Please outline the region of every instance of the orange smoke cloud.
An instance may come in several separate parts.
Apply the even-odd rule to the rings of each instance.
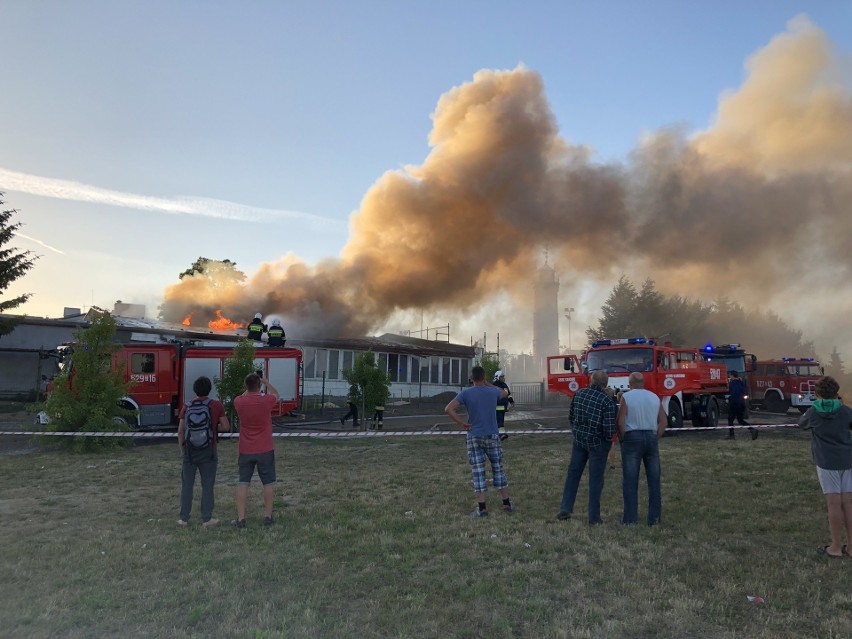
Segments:
[[[837,55],[823,32],[802,17],[747,61],[748,77],[738,91],[723,94],[714,125],[691,138],[674,129],[650,135],[623,165],[595,165],[587,148],[566,143],[561,137],[538,74],[522,67],[509,71],[482,71],[441,97],[433,115],[432,148],[422,165],[386,172],[365,195],[351,223],[352,234],[340,256],[310,267],[292,255],[265,265],[246,283],[226,267],[188,277],[166,290],[161,313],[165,319],[182,317],[191,310],[211,319],[218,308],[231,317],[249,318],[258,310],[285,318],[290,336],[358,336],[383,326],[394,313],[423,309],[459,317],[475,315],[490,299],[513,299],[516,306],[504,315],[524,315],[536,259],[547,244],[565,290],[592,279],[611,285],[614,273],[626,272],[635,280],[651,275],[662,291],[708,299],[724,293],[749,303],[782,304],[791,287],[807,290],[815,272],[825,284],[843,282],[852,269],[852,255],[845,246],[852,224],[852,90],[839,79]]]

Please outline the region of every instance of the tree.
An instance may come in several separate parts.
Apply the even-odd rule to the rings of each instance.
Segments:
[[[494,375],[501,367],[497,355],[490,353],[484,353],[479,362],[479,365],[482,366],[485,372],[485,378],[488,382],[494,379]]]
[[[377,405],[384,405],[390,396],[391,381],[389,375],[378,368],[374,354],[370,352],[364,352],[357,355],[352,369],[345,369],[343,373],[345,378],[350,385],[349,399],[362,407],[362,411]]]
[[[30,251],[21,252],[12,247],[3,248],[11,241],[17,230],[21,227],[21,223],[11,223],[12,216],[18,211],[14,209],[4,210],[0,214],[0,313],[6,312],[23,304],[30,298],[31,294],[23,294],[8,300],[3,300],[3,295],[10,285],[21,277],[32,268],[37,257]],[[0,336],[13,331],[16,322],[9,319],[0,320]],[[4,194],[0,191],[0,208],[6,203],[2,199]]]
[[[226,276],[226,280],[241,282],[247,276],[236,268],[236,263],[228,259],[222,260],[215,260],[204,257],[199,257],[189,268],[179,274],[179,279],[191,276],[203,274],[209,276]]]
[[[220,400],[224,405],[229,421],[235,425],[234,430],[238,431],[234,402],[234,398],[242,394],[245,389],[244,381],[246,376],[256,371],[257,367],[255,363],[256,349],[252,341],[245,339],[240,339],[234,348],[232,356],[225,359],[223,377],[213,379]]]
[[[108,313],[97,315],[88,328],[75,332],[70,358],[64,361],[63,370],[54,380],[54,388],[42,407],[49,419],[48,431],[97,432],[121,431],[129,429],[128,422],[133,421],[135,413],[121,406],[121,401],[129,391],[130,383],[124,381],[124,370],[123,363],[113,367],[114,356],[121,347],[115,341],[116,323]],[[122,444],[124,440],[105,437],[71,437],[61,442],[73,450],[82,452],[114,447]]]
[[[608,297],[601,309],[602,315],[597,329],[589,328],[586,332],[590,342],[600,339],[640,336],[634,327],[635,315],[638,295],[635,287],[626,276],[622,275]]]

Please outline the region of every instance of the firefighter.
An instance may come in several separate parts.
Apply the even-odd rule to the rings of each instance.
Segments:
[[[514,406],[514,400],[509,387],[505,381],[505,373],[501,370],[497,370],[494,377],[493,385],[507,390],[508,394],[505,398],[498,400],[496,410],[496,415],[499,435],[502,442],[509,438],[504,423],[505,415],[510,403]]]
[[[283,347],[286,342],[285,333],[281,325],[280,320],[274,319],[271,327],[267,330],[268,340],[268,346],[275,347]]]
[[[374,429],[379,430],[383,430],[383,414],[385,408],[383,404],[376,404],[375,409],[374,415],[373,417]]]
[[[264,332],[267,332],[267,326],[262,321],[262,314],[258,311],[255,315],[253,320],[249,323],[247,328],[248,332],[248,338],[255,341],[260,341]]]

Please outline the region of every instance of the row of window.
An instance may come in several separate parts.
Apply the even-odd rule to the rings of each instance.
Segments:
[[[411,356],[392,353],[377,353],[376,358],[379,369],[389,374],[391,382],[410,383],[427,383],[457,386],[468,383],[470,368],[470,360],[465,358]],[[303,374],[306,379],[321,379],[324,372],[326,380],[344,380],[343,370],[352,368],[357,352],[352,351],[306,347],[303,349]]]

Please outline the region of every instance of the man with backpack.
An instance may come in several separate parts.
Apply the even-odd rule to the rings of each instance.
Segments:
[[[187,526],[192,506],[195,478],[197,472],[201,477],[201,505],[202,527],[207,528],[217,525],[220,521],[213,517],[214,501],[214,486],[218,463],[218,432],[230,431],[230,426],[223,404],[219,401],[208,397],[212,389],[211,379],[203,375],[195,380],[193,387],[197,399],[182,407],[178,427],[178,441],[183,460],[181,475],[180,517],[177,523],[183,527]]]

